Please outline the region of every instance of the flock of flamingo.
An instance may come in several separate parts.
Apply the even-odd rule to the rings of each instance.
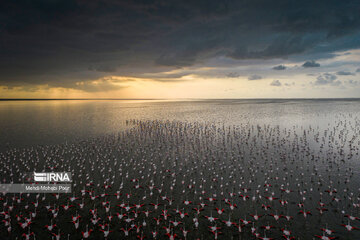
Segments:
[[[228,125],[216,123],[146,120],[126,120],[127,130],[118,133],[72,143],[8,149],[0,153],[0,169],[1,183],[19,183],[33,181],[24,173],[33,172],[72,172],[72,193],[67,194],[31,193],[0,193],[0,239],[202,239],[305,239],[360,239],[360,197],[359,152],[360,120],[355,116],[346,117],[339,115],[332,126],[327,126],[323,129],[317,127],[296,125],[291,128],[269,125],[250,124]]]

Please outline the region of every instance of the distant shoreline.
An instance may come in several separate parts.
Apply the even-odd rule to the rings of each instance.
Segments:
[[[169,100],[167,99],[124,99],[106,98],[83,98],[85,99],[79,98],[65,99],[61,98],[55,99],[31,99],[33,98],[27,99],[28,98],[22,99],[24,98],[15,99],[9,98],[11,99],[0,99],[0,101],[50,101],[59,100],[63,101],[72,100]]]
[[[37,98],[39,99],[31,98],[0,98],[0,101],[56,101],[60,100],[62,101],[77,100],[81,101],[82,100],[111,100],[115,101],[120,100],[118,101],[125,100],[132,100],[136,101],[137,100],[141,101],[148,100],[209,100],[207,101],[216,100],[360,100],[360,98],[179,98],[167,99],[145,98],[56,98],[52,99],[48,98]]]

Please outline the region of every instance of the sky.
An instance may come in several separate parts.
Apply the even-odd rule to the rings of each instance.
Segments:
[[[0,98],[335,98],[360,97],[360,1],[356,0],[281,0],[277,1],[261,0],[200,0],[179,1],[167,0],[114,1],[16,0],[3,3],[0,9]]]

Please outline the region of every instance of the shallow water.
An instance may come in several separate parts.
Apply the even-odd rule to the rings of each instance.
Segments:
[[[340,223],[360,227],[360,220],[348,220],[345,215],[360,216],[359,194],[360,178],[359,150],[360,142],[360,100],[206,100],[198,101],[45,101],[23,102],[0,102],[1,146],[0,165],[3,181],[10,178],[11,169],[20,169],[11,179],[22,180],[21,171],[39,171],[55,166],[61,171],[70,170],[73,174],[74,194],[85,201],[86,207],[80,210],[76,205],[82,201],[76,199],[74,208],[66,211],[60,208],[59,215],[54,221],[64,235],[71,234],[71,239],[78,239],[82,237],[69,221],[77,210],[82,216],[79,230],[84,231],[87,224],[94,229],[93,240],[102,237],[99,227],[91,225],[89,210],[96,206],[102,223],[107,223],[105,210],[101,205],[101,201],[110,201],[114,218],[110,225],[113,232],[109,239],[125,238],[120,228],[128,228],[131,224],[117,219],[115,213],[126,212],[131,219],[135,213],[128,212],[116,205],[123,203],[131,205],[143,203],[142,211],[149,210],[153,211],[148,218],[141,214],[133,221],[140,225],[145,219],[148,225],[138,234],[134,230],[129,237],[134,238],[141,233],[149,237],[155,228],[164,239],[165,227],[175,220],[184,222],[180,227],[174,227],[172,231],[182,237],[181,228],[189,229],[188,239],[213,239],[214,235],[209,232],[209,226],[221,227],[221,239],[252,239],[250,225],[243,227],[241,233],[236,226],[228,227],[221,221],[229,220],[239,224],[240,219],[254,221],[250,214],[264,215],[254,225],[260,235],[280,239],[282,234],[281,228],[288,228],[296,239],[312,239],[316,235],[322,235],[321,228],[327,227],[336,231],[334,235],[342,239],[359,239],[359,230],[348,232]],[[31,227],[39,239],[51,236],[42,226],[50,223],[51,215],[45,209],[45,205],[66,204],[68,195],[63,194],[58,201],[50,194],[38,209],[39,213]],[[85,188],[95,194],[107,193],[111,195],[91,200],[89,195],[81,196],[80,192],[90,180],[96,185]],[[208,204],[200,214],[198,230],[194,228],[193,217],[197,216],[193,210],[201,201]],[[12,214],[26,213],[23,208],[26,203],[35,201],[35,196],[23,196],[25,199]],[[169,219],[163,221],[157,226],[153,218],[160,218],[163,209],[169,210]],[[283,218],[277,221],[268,214],[290,215],[294,219],[288,222]],[[224,200],[226,198],[239,206],[232,211]],[[183,219],[175,212],[177,208],[191,215]],[[204,217],[211,215],[220,219],[212,224]],[[319,201],[323,202],[327,211],[319,214]],[[299,214],[299,210],[310,211],[313,215],[305,217]],[[276,227],[266,232],[260,227],[269,224]],[[157,211],[149,203],[163,203]],[[123,194],[118,200],[112,195],[118,190]],[[112,189],[106,190],[100,186],[111,183]],[[287,200],[289,204],[282,206],[278,199]],[[216,212],[215,207],[224,209],[223,215]],[[14,225],[18,233],[27,232]],[[209,202],[208,197],[215,197],[217,202]],[[272,209],[264,210],[262,204],[269,205]],[[153,184],[158,188],[152,192],[149,187]],[[277,199],[272,201],[265,198],[272,195]],[[245,202],[240,195],[249,195]],[[289,194],[280,189],[292,189]],[[193,202],[188,205],[184,204],[185,199]],[[0,212],[7,209],[0,204]],[[0,231],[7,232],[5,227],[1,226]],[[303,203],[305,207],[298,207],[297,203]],[[325,192],[336,189],[337,193]],[[7,194],[9,204],[13,201]],[[134,188],[139,183],[143,188]],[[129,179],[139,179],[135,183]],[[229,196],[230,191],[236,196]]]
[[[74,100],[68,101],[61,100],[53,101],[0,101],[0,146],[19,147],[41,144],[53,144],[99,136],[109,133],[116,133],[126,128],[124,122],[128,119],[151,120],[160,120],[220,123],[231,125],[250,124],[254,125],[259,124],[263,125],[278,126],[282,128],[298,128],[310,126],[314,128],[326,129],[334,125],[336,120],[343,117],[349,121],[354,121],[360,117],[360,100],[282,100],[270,99],[268,100],[212,100],[190,101],[123,100],[113,101],[79,101]]]

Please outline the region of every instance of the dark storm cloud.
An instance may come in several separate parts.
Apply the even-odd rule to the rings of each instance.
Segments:
[[[307,61],[302,65],[305,69],[306,68],[321,67],[319,66],[321,65],[313,60],[309,61]]]
[[[283,65],[279,65],[272,68],[275,70],[285,70],[286,68],[287,67]]]
[[[360,30],[360,2],[355,0],[305,1],[286,0],[276,1],[261,0],[243,1],[219,1],[215,0],[185,1],[160,0],[154,1],[79,1],[45,0],[27,1],[26,0],[3,2],[0,11],[0,85],[16,86],[28,83],[35,84],[47,83],[51,86],[73,86],[76,81],[97,79],[107,75],[129,75],[134,76],[165,67],[173,69],[200,64],[205,64],[208,59],[223,56],[238,60],[283,58],[311,54],[331,55],[333,51],[360,47],[360,42],[353,39],[354,34],[358,34]]]
[[[104,65],[100,65],[98,66],[91,66],[87,69],[91,71],[106,72],[116,72],[116,67]]]

